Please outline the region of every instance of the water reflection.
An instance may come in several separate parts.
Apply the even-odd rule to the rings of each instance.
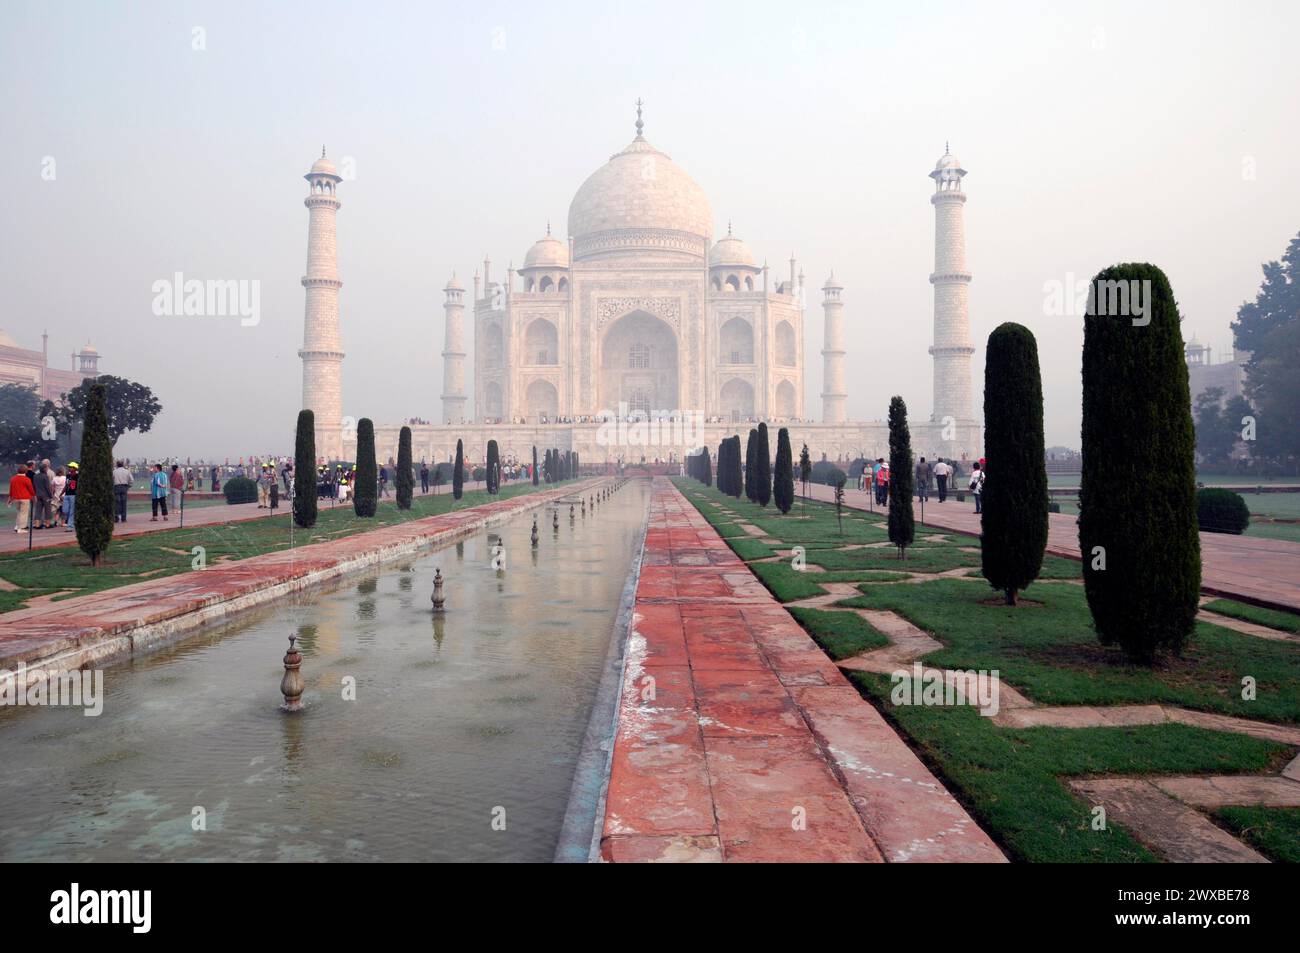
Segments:
[[[553,850],[633,546],[643,519],[648,494],[630,487],[575,528],[543,537],[530,560],[517,559],[501,573],[491,567],[491,540],[511,555],[531,546],[532,513],[457,544],[455,562],[447,551],[375,569],[329,589],[308,592],[107,670],[104,715],[90,720],[69,709],[3,709],[0,721],[0,860],[548,860]],[[294,632],[304,656],[305,710],[289,717],[278,712],[285,636]],[[429,602],[435,563],[447,570],[448,613],[432,614]],[[491,832],[487,812],[494,805],[507,809],[508,830]],[[188,824],[195,805],[206,808],[209,829],[200,836]],[[356,678],[355,701],[343,700],[345,677]]]

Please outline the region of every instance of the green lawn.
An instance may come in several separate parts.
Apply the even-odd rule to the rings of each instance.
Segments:
[[[1282,723],[1300,723],[1300,645],[1262,639],[1199,621],[1182,659],[1171,659],[1152,669],[1127,663],[1119,650],[1098,644],[1082,587],[1058,583],[1036,583],[1027,590],[1024,603],[1012,609],[991,598],[988,587],[972,580],[944,579],[912,585],[862,587],[864,594],[840,604],[893,611],[935,636],[947,647],[926,657],[930,664],[952,668],[1000,671],[1002,678],[1040,703],[1066,705],[1171,703],[1190,708]],[[1243,676],[1256,679],[1257,697],[1252,702],[1241,699]]]
[[[1205,604],[1202,608],[1217,613],[1255,623],[1282,631],[1300,634],[1300,615],[1257,607],[1252,605],[1225,599],[1216,599]]]
[[[870,673],[853,673],[852,680],[907,735],[977,818],[1016,859],[1034,862],[1150,862],[1157,859],[1115,822],[1102,832],[1091,829],[1091,808],[1066,788],[1061,779],[1073,776],[1268,772],[1278,770],[1293,753],[1288,747],[1243,736],[1173,724],[1116,728],[1063,729],[1057,728],[1012,729],[999,727],[972,707],[895,706],[890,702],[891,679]]]
[[[787,561],[747,563],[777,598],[785,602],[825,594],[818,582],[855,581],[862,594],[838,605],[890,610],[933,634],[945,647],[925,657],[929,665],[993,671],[1037,702],[1062,705],[1169,704],[1281,723],[1300,723],[1300,646],[1252,637],[1200,622],[1183,656],[1150,669],[1128,664],[1119,651],[1098,644],[1082,586],[1062,581],[1080,578],[1078,562],[1046,556],[1042,579],[1027,588],[1020,606],[1009,609],[982,579],[947,578],[900,585],[884,584],[905,572],[967,567],[978,576],[979,554],[960,551],[978,542],[958,535],[953,543],[919,543],[901,564],[892,548],[837,550],[837,542],[872,542],[885,537],[880,518],[866,514],[847,519],[842,537],[831,504],[807,504],[807,519],[798,520],[799,505],[786,517],[728,497],[684,479],[677,486],[716,524],[743,559],[759,551],[732,533],[740,522],[755,524],[786,547],[804,544],[808,561],[831,571],[813,574],[795,571]],[[1119,825],[1093,831],[1091,810],[1061,782],[1072,776],[1276,772],[1296,753],[1290,748],[1246,736],[1174,724],[1092,729],[1005,729],[968,707],[894,706],[888,677],[854,672],[852,680],[912,742],[970,810],[1015,859],[1052,862],[1157,860]],[[792,607],[789,611],[834,660],[887,644],[884,637],[856,614]],[[1292,817],[1273,812],[1249,836],[1271,838],[1261,849],[1281,858],[1285,852],[1275,844],[1288,835],[1295,839]],[[1256,701],[1243,701],[1241,680],[1248,675],[1256,680]]]
[[[1300,863],[1300,808],[1236,807],[1226,807],[1216,812],[1215,817],[1227,828],[1240,836],[1258,850],[1276,862]]]
[[[120,538],[112,543],[100,568],[91,567],[88,558],[74,545],[11,553],[0,556],[0,578],[20,588],[10,591],[0,591],[0,613],[22,609],[30,598],[59,591],[58,600],[193,570],[193,547],[203,546],[208,566],[337,538],[490,502],[484,490],[466,491],[460,501],[455,501],[447,488],[438,494],[414,495],[411,511],[399,511],[391,498],[380,502],[375,518],[356,518],[352,506],[321,505],[316,526],[309,531],[293,526],[287,507],[271,517],[167,530]],[[504,484],[498,497],[507,498],[535,490],[530,482]],[[58,533],[60,537],[75,541],[75,534]]]

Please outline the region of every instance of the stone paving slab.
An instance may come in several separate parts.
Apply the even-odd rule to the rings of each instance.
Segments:
[[[337,539],[230,562],[216,563],[206,568],[0,615],[0,669],[13,671],[21,662],[30,667],[76,668],[145,647],[247,607],[281,597],[345,573],[455,539],[547,503],[557,494],[573,492],[569,489],[531,492],[515,497]]]
[[[1175,777],[1151,779],[1153,784],[1161,791],[1189,805],[1211,810],[1226,806],[1233,806],[1300,807],[1300,784],[1283,776],[1262,776],[1239,775],[1232,776]]]
[[[1005,861],[1004,856],[874,709],[747,569],[694,507],[665,479],[656,479],[627,655],[601,847],[603,861]],[[708,562],[678,560],[677,551],[708,553]]]
[[[1300,543],[1275,539],[1215,533],[1201,533],[1202,591],[1287,611],[1300,613]],[[953,498],[941,505],[933,500],[925,506],[925,522],[921,524],[919,504],[913,503],[919,524],[979,536],[981,532],[981,521],[971,502],[957,503]],[[1080,559],[1076,517],[1068,514],[1050,514],[1047,552],[1076,560]],[[845,487],[845,504],[859,510],[869,510],[868,493]],[[833,501],[833,489],[820,484],[809,484],[811,498],[825,502]]]
[[[1202,814],[1165,793],[1147,780],[1119,778],[1072,780],[1066,782],[1088,806],[1104,806],[1109,821],[1120,823],[1149,848],[1168,861],[1186,863],[1268,863],[1266,858],[1212,823]]]

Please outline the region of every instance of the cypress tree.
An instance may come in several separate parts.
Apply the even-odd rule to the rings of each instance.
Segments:
[[[726,484],[726,468],[725,464],[726,456],[726,446],[727,442],[725,439],[719,443],[717,451],[718,470],[717,477],[717,489],[724,494],[727,493]]]
[[[303,410],[298,414],[295,447],[293,517],[295,524],[302,528],[312,528],[317,521],[318,507],[316,480],[316,459],[314,437],[314,414],[312,410]]]
[[[1041,378],[1035,337],[1025,326],[1008,322],[994,329],[987,342],[984,396],[986,483],[983,491],[981,550],[982,572],[993,588],[1004,592],[1007,606],[1016,606],[1017,593],[1035,580],[1040,572],[1048,536],[1048,502]]]
[[[532,463],[531,482],[533,486],[539,485],[538,462],[537,448],[533,444],[532,451]]]
[[[1086,597],[1101,644],[1119,645],[1131,661],[1151,665],[1163,649],[1179,654],[1193,630],[1202,577],[1195,494],[1194,435],[1188,377],[1176,300],[1164,272],[1149,263],[1107,267],[1093,279],[1093,299],[1084,320],[1082,450],[1079,529]],[[1108,290],[1128,289],[1128,308],[1115,308]]]
[[[85,409],[75,518],[77,540],[80,548],[90,558],[92,566],[100,566],[103,554],[111,542],[114,526],[113,512],[114,502],[112,483],[112,444],[109,437],[105,387],[101,384],[92,384]]]
[[[459,500],[463,497],[464,469],[463,440],[458,439],[456,449],[452,478],[452,485],[453,499]]]
[[[739,499],[744,488],[742,472],[741,451],[740,438],[738,434],[730,437],[729,470],[730,493],[734,498]]]
[[[491,495],[496,494],[499,488],[499,451],[497,441],[493,439],[488,441],[487,447],[485,480],[487,492]]]
[[[765,422],[760,422],[758,429],[756,444],[755,477],[755,500],[761,506],[766,507],[772,497],[772,485],[771,462],[768,429]]]
[[[776,506],[782,514],[788,513],[792,506],[794,498],[794,485],[792,451],[787,428],[780,428],[778,435],[775,469],[773,476],[773,496]]]
[[[377,468],[373,424],[369,418],[361,418],[357,425],[356,459],[354,473],[354,511],[356,516],[365,518],[374,517],[377,507]]]
[[[705,486],[713,486],[713,480],[712,463],[707,445],[705,445],[701,450],[699,466],[701,480]]]
[[[396,467],[395,482],[395,494],[397,507],[401,510],[410,510],[412,505],[413,487],[412,436],[410,427],[404,425],[399,432],[399,444]]]
[[[912,466],[912,455],[906,405],[900,396],[893,396],[890,402],[888,419],[890,456],[890,492],[888,508],[888,537],[899,549],[899,558],[905,558],[905,548],[914,541],[913,501],[914,477]]]
[[[757,482],[755,467],[757,458],[757,430],[751,428],[747,439],[744,463],[744,489],[746,498],[751,502],[757,502],[756,488]]]

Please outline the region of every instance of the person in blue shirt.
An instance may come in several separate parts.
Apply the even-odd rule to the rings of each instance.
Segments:
[[[169,489],[169,481],[167,476],[163,471],[162,464],[154,464],[150,482],[152,516],[150,521],[157,521],[160,509],[164,521],[168,520],[167,496]]]

